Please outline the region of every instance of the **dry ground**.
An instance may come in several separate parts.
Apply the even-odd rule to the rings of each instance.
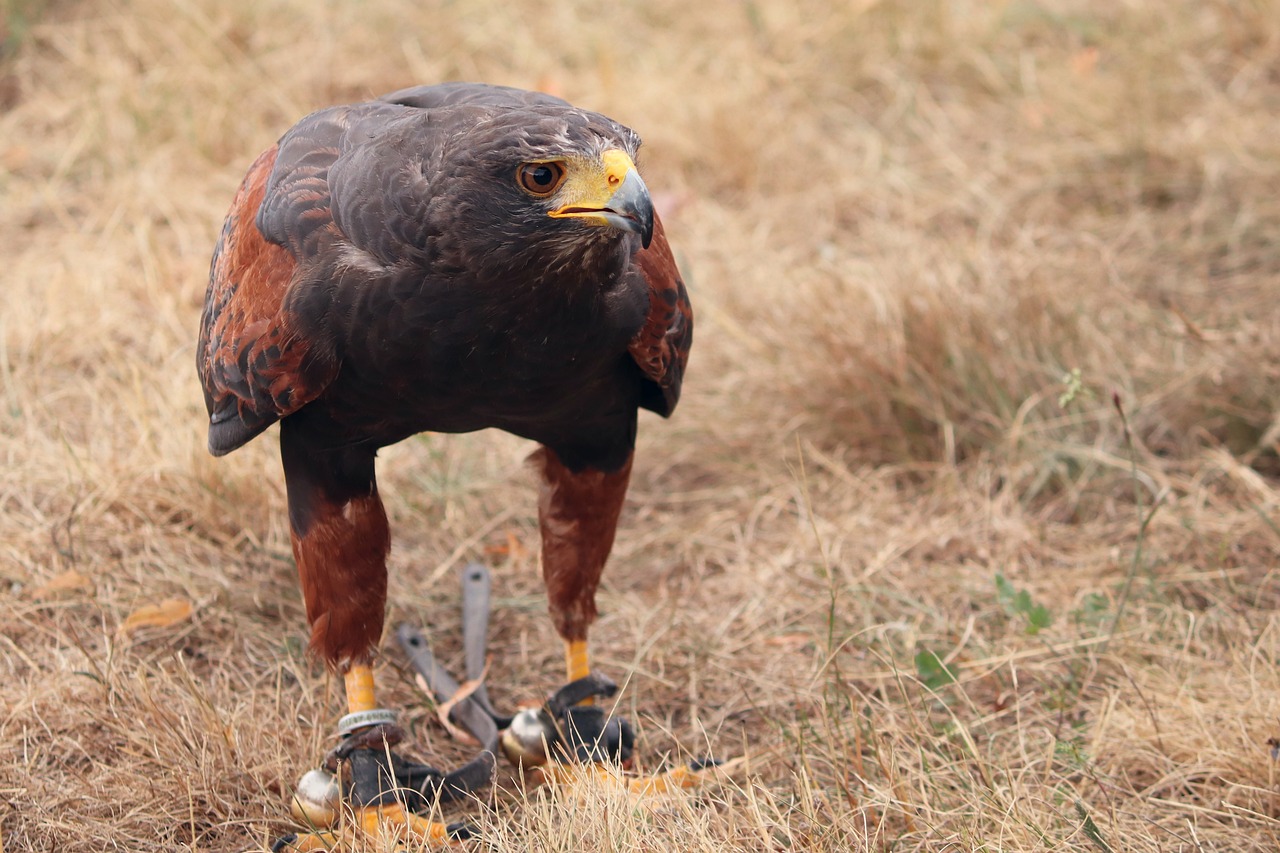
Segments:
[[[684,403],[670,424],[649,418],[593,641],[603,668],[627,683],[620,709],[636,721],[649,766],[705,753],[751,758],[726,786],[643,810],[596,791],[581,802],[503,794],[496,809],[462,809],[500,850],[935,850],[1259,851],[1280,849],[1280,697],[1278,393],[1280,389],[1280,5],[1274,0],[1096,0],[560,3],[548,8],[487,0],[250,3],[246,0],[0,0],[0,848],[14,851],[255,850],[287,827],[285,799],[297,774],[320,755],[340,707],[336,686],[306,658],[272,434],[225,460],[208,459],[192,355],[209,253],[234,187],[254,155],[308,110],[425,81],[472,79],[547,88],[634,125],[646,138],[644,165],[691,283],[700,325]],[[392,618],[422,622],[447,660],[458,658],[456,567],[475,556],[496,567],[493,692],[501,705],[542,693],[561,673],[537,575],[533,492],[521,442],[498,435],[427,436],[388,450],[380,468],[395,533]],[[423,753],[451,763],[460,757],[387,649],[383,671]],[[118,627],[139,605],[175,596],[194,604],[179,626],[126,636]]]

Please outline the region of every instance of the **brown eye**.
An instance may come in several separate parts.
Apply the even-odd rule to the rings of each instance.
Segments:
[[[527,163],[520,166],[517,173],[520,186],[527,191],[537,196],[547,196],[554,192],[560,185],[565,175],[565,170],[562,164],[555,162],[543,162],[539,163]]]

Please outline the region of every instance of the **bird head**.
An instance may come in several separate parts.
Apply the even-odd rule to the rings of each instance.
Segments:
[[[620,267],[641,247],[649,246],[655,225],[653,202],[634,161],[641,141],[633,131],[601,115],[551,102],[518,109],[456,107],[456,127],[436,162],[432,189],[442,194],[431,201],[432,217],[449,228],[434,229],[437,234],[458,234],[459,248],[467,251],[466,267],[472,270],[524,267],[596,269],[602,271],[612,262]]]
[[[640,139],[632,130],[598,113],[581,110],[546,95],[517,105],[484,101],[486,89],[479,89],[476,101],[418,106],[380,104],[363,106],[344,129],[343,152],[328,170],[334,222],[351,245],[388,269],[405,262],[432,265],[437,273],[455,272],[484,280],[499,281],[519,272],[577,270],[582,280],[608,280],[651,240],[655,226],[653,203],[635,164]],[[346,264],[363,255],[349,250],[341,256]]]
[[[522,189],[535,198],[549,202],[546,214],[550,218],[576,220],[586,226],[610,228],[639,235],[643,246],[647,248],[652,237],[654,214],[649,193],[629,153],[622,148],[608,148],[597,154],[568,153],[554,159],[525,161],[516,168],[516,179]]]

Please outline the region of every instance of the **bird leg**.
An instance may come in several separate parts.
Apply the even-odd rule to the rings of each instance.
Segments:
[[[578,640],[564,640],[567,681],[572,682],[587,677],[590,673],[588,644],[585,638]]]
[[[350,665],[344,675],[344,683],[349,713],[359,713],[369,711],[377,708],[374,699],[375,689],[372,668],[367,664]]]
[[[374,698],[375,694],[374,678],[371,666],[365,663],[349,665],[344,675],[344,683],[349,712],[339,722],[339,735],[343,736],[369,726],[394,724],[395,714],[391,710],[378,708]]]
[[[568,684],[553,696],[540,719],[554,724],[557,760],[572,759],[585,762],[627,761],[635,737],[625,720],[608,718],[603,709],[595,706],[595,697],[612,695],[617,687],[591,672],[587,633],[597,614],[595,596],[601,574],[611,549],[630,476],[632,456],[629,451],[610,468],[589,465],[570,464],[556,450],[544,445],[530,458],[540,472],[539,520],[542,543],[542,566],[552,620],[563,641]],[[541,729],[530,719],[526,728],[535,739]]]
[[[366,448],[350,447],[333,450],[316,447],[295,415],[281,422],[281,452],[287,487],[292,544],[311,629],[311,648],[330,665],[343,670],[348,712],[339,722],[340,743],[326,758],[322,767],[304,774],[294,799],[294,815],[314,831],[280,839],[274,849],[296,851],[322,849],[354,833],[384,839],[412,839],[431,847],[458,835],[456,829],[415,815],[434,806],[445,794],[444,774],[430,767],[406,761],[390,750],[404,737],[393,712],[377,707],[371,660],[380,638],[386,598],[386,559],[390,544],[389,527],[375,483],[373,453]]]
[[[472,787],[433,768],[405,760],[391,749],[403,739],[403,731],[393,723],[393,713],[375,707],[372,670],[366,665],[350,667],[345,675],[349,712],[340,723],[341,741],[326,757],[321,767],[302,776],[292,802],[294,816],[312,831],[281,837],[271,849],[277,853],[301,853],[305,851],[364,849],[360,841],[375,840],[381,847],[392,842],[409,842],[432,848],[450,844],[471,834],[466,824],[446,824],[420,816],[438,803],[468,793]]]
[[[612,472],[586,466],[576,470],[566,465],[554,450],[544,445],[531,458],[542,478],[539,500],[539,518],[542,541],[543,572],[551,617],[564,643],[567,678],[571,683],[587,676],[591,673],[587,638],[588,628],[596,617],[595,594],[603,568],[613,544],[618,519],[629,482],[631,454]]]
[[[368,663],[349,666],[344,676],[349,713],[339,723],[341,741],[326,757],[321,767],[302,776],[293,800],[293,815],[313,831],[279,838],[272,850],[277,852],[300,853],[313,850],[360,849],[356,839],[375,839],[380,843],[411,842],[428,847],[447,845],[472,834],[466,824],[445,824],[420,816],[437,804],[469,793],[474,787],[474,774],[445,774],[429,766],[407,761],[391,750],[403,739],[403,731],[394,724],[394,713],[376,706],[373,673]]]

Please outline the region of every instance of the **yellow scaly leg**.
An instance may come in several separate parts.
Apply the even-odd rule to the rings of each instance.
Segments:
[[[571,682],[587,676],[590,672],[587,640],[581,640],[565,641],[565,656],[567,676],[567,681]]]
[[[590,671],[588,647],[586,639],[579,640],[565,641],[565,654],[567,681],[572,682],[589,675]],[[594,698],[589,698],[578,703],[582,705],[593,705],[595,702]]]
[[[376,709],[373,670],[368,664],[350,666],[344,676],[344,680],[349,713],[356,713]]]

